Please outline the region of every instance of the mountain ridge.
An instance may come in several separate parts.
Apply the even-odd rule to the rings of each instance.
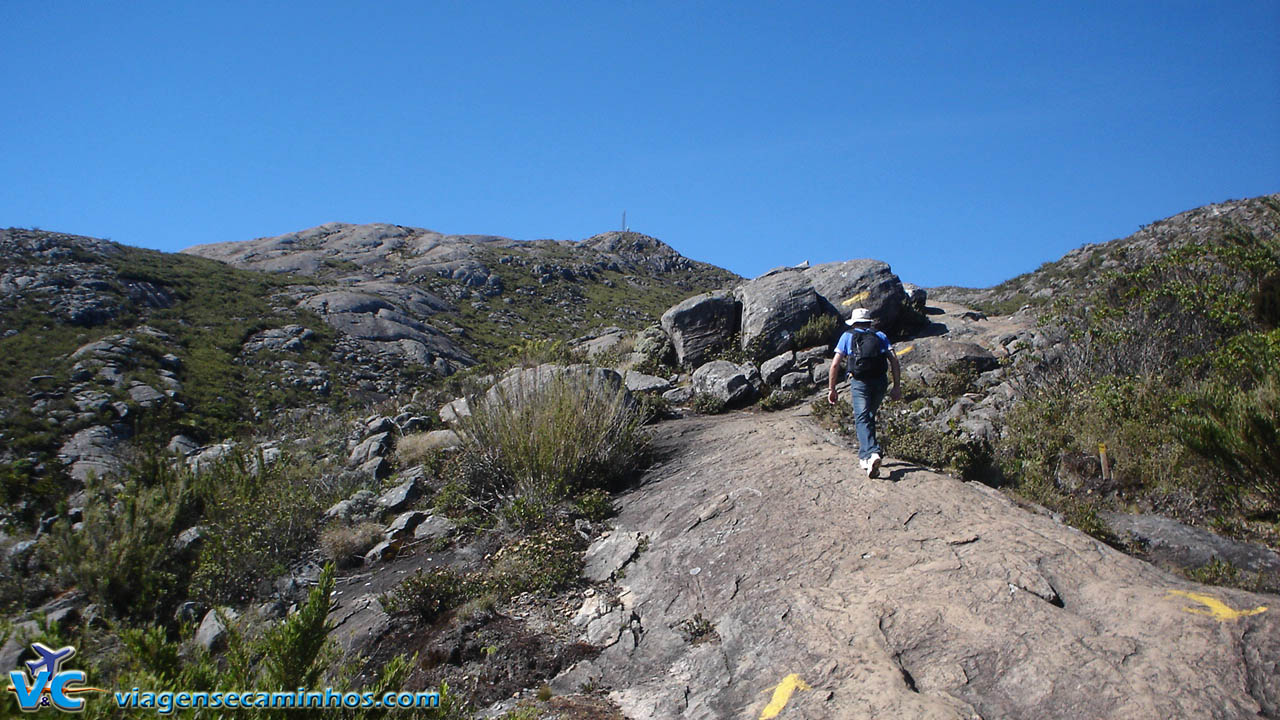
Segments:
[[[74,625],[109,610],[153,628],[204,619],[200,636],[172,643],[216,648],[220,604],[242,613],[238,633],[270,626],[317,581],[325,560],[362,565],[340,573],[332,639],[348,654],[408,669],[403,688],[449,686],[498,713],[524,713],[538,685],[615,719],[609,699],[631,718],[757,716],[773,687],[792,691],[767,707],[804,717],[1126,715],[1276,716],[1275,617],[1266,583],[1280,559],[1269,550],[1205,542],[1191,564],[1143,564],[1167,538],[1195,537],[1175,522],[1100,525],[1106,503],[1176,509],[1179,495],[1144,497],[1136,441],[1104,434],[1173,422],[1156,402],[1153,417],[1135,414],[1135,384],[1061,385],[1053,398],[1101,398],[1107,413],[1094,429],[1049,404],[1042,417],[1009,415],[1029,400],[1040,377],[1075,350],[1063,328],[1038,323],[1050,301],[1097,296],[1114,275],[1186,244],[1209,246],[1240,226],[1268,253],[1280,215],[1278,195],[1176,216],[1142,237],[1086,247],[969,300],[1019,306],[1013,315],[991,315],[905,287],[884,263],[866,260],[778,269],[750,281],[688,259],[654,237],[615,231],[576,242],[442,235],[416,227],[330,223],[289,234],[166,254],[85,238],[13,229],[0,233],[0,317],[4,318],[1,482],[11,537],[1,535],[0,603],[24,609],[65,590],[72,577],[80,591],[37,607]],[[626,390],[653,421],[654,450],[630,486],[563,496],[495,469],[497,443],[469,445],[468,416],[526,381],[550,387],[569,377],[592,378],[591,399]],[[904,398],[883,408],[887,478],[863,480],[853,460],[847,415],[823,400],[831,342],[851,302],[880,303],[901,315],[895,338],[905,377]],[[926,469],[999,484],[997,458],[1048,473],[1006,494]],[[145,536],[114,516],[140,497],[160,508],[128,521],[163,524]],[[86,559],[107,555],[146,579],[136,590],[111,584],[118,567],[96,568]],[[558,442],[572,410],[547,426],[513,425],[514,435]],[[1097,467],[1095,429],[1112,449],[1111,473]],[[123,462],[128,448],[155,450],[149,465]],[[1051,447],[1035,433],[1062,427],[1071,436]],[[28,640],[41,628],[29,615],[17,617]],[[9,641],[0,656],[15,662],[23,647]],[[200,501],[162,494],[195,487]],[[421,663],[396,665],[417,650]]]

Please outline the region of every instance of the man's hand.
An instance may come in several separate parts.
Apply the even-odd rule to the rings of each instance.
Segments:
[[[899,385],[895,384],[890,391],[890,398],[896,401],[901,400],[902,394]]]
[[[838,402],[838,395],[836,389],[830,388],[828,393],[827,400],[829,404],[834,405]]]

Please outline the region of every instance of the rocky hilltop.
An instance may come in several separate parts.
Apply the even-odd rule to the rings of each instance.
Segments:
[[[609,325],[635,329],[651,321],[652,313],[691,293],[732,283],[736,276],[721,269],[688,259],[655,238],[632,232],[608,232],[580,242],[546,240],[525,242],[490,236],[445,235],[425,229],[383,224],[357,225],[330,223],[296,233],[244,242],[221,243],[190,248],[182,252],[218,260],[240,268],[311,277],[315,283],[295,289],[295,299],[344,334],[359,340],[372,350],[393,352],[444,375],[475,364],[478,358],[491,358],[521,339],[572,338]]]

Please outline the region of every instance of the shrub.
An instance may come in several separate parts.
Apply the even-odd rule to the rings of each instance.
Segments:
[[[517,496],[507,501],[500,509],[500,516],[509,526],[522,530],[529,530],[540,526],[546,522],[550,511],[554,505],[554,501],[538,492],[536,488],[522,488]]]
[[[641,432],[641,417],[626,400],[623,387],[614,392],[605,390],[587,373],[569,372],[553,375],[500,394],[491,401],[477,403],[471,416],[464,421],[465,453],[470,459],[459,461],[467,467],[465,483],[469,491],[491,490],[499,494],[512,492],[532,500],[564,498],[584,488],[605,486],[626,476],[634,469],[647,442]]]
[[[554,592],[576,582],[582,570],[582,552],[585,548],[585,541],[569,525],[561,524],[545,528],[501,548],[493,557],[492,580],[499,592],[507,596],[513,596],[525,592]]]
[[[387,612],[411,614],[426,622],[432,622],[445,613],[469,600],[483,595],[484,583],[478,576],[461,574],[447,567],[440,567],[425,571],[420,570],[399,584],[380,600]]]
[[[922,384],[920,390],[916,391],[909,381],[903,398],[912,399],[912,392],[920,392],[920,396],[933,396],[954,400],[973,389],[973,385],[979,374],[977,368],[963,363],[958,363],[933,376],[927,386]]]
[[[798,391],[787,391],[775,390],[768,395],[760,404],[761,409],[768,411],[775,411],[784,409],[792,406],[800,402],[806,397],[805,393]]]
[[[826,346],[833,345],[838,338],[841,327],[841,319],[835,315],[816,315],[808,320],[800,329],[796,331],[793,338],[797,348],[802,349],[822,345]]]
[[[828,429],[846,433],[852,429],[853,413],[849,402],[843,398],[833,405],[827,401],[826,396],[814,400],[809,404],[813,417],[822,425]]]
[[[991,465],[991,452],[984,442],[955,432],[950,432],[914,420],[909,413],[898,409],[883,408],[879,414],[878,438],[883,447],[885,454],[931,467],[944,469],[966,480],[987,479]]]
[[[611,496],[603,490],[598,488],[593,488],[580,495],[574,502],[575,509],[584,517],[593,522],[600,522],[612,516],[616,511]]]
[[[1206,480],[1209,467],[1186,448],[1175,425],[1168,421],[1182,412],[1183,398],[1163,378],[1103,376],[1087,382],[1049,382],[1032,388],[1027,397],[1007,415],[1005,432],[996,447],[996,456],[1006,476],[1021,481],[1034,480],[1054,484],[1062,457],[1074,454],[1097,456],[1100,444],[1107,445],[1115,490],[1127,493],[1163,493],[1179,487],[1193,487],[1202,492],[1216,492]]]
[[[61,524],[55,532],[54,549],[58,565],[68,577],[115,616],[143,620],[167,617],[184,596],[190,565],[172,549],[172,541],[190,519],[193,497],[190,474],[173,470],[161,457],[144,459],[126,471],[126,480],[116,487],[99,478],[91,477],[87,483],[88,501],[84,510],[82,528],[77,532]]]
[[[690,644],[697,644],[720,640],[719,635],[715,628],[714,624],[699,613],[695,613],[695,615],[679,624],[680,631],[686,642]]]
[[[321,574],[318,584],[295,612],[255,637],[247,637],[234,624],[228,628],[228,646],[222,657],[216,660],[200,649],[193,651],[170,639],[161,627],[153,626],[121,629],[118,634],[124,654],[103,668],[117,687],[176,687],[191,691],[234,690],[254,689],[264,692],[291,692],[300,687],[314,689],[324,682],[340,692],[355,690],[348,672],[329,672],[340,653],[329,637],[334,625],[328,616],[334,584],[334,567],[329,564]],[[361,689],[376,696],[402,687],[417,664],[417,658],[400,655],[385,663],[373,681]],[[441,685],[439,708],[416,712],[416,717],[460,719],[470,717],[461,701]],[[236,716],[256,720],[278,719],[297,716],[297,709],[244,708]],[[341,717],[364,720],[383,717],[386,710],[379,708],[343,709]],[[183,717],[210,718],[222,716],[218,710],[194,709],[183,713]],[[110,717],[105,703],[89,704],[86,708],[91,717]]]
[[[243,455],[235,455],[202,472],[196,480],[203,503],[206,535],[198,566],[192,580],[194,595],[212,604],[242,602],[254,596],[257,582],[282,573],[288,562],[312,545],[325,499],[314,490],[310,468],[283,458],[267,464],[260,455],[253,463]]]
[[[330,563],[322,571],[315,588],[311,590],[306,601],[281,623],[269,629],[263,636],[261,644],[264,654],[262,662],[262,681],[268,688],[291,689],[300,687],[313,688],[327,667],[336,657],[336,649],[327,644],[327,636],[335,625],[328,619],[331,597],[335,584],[335,568]]]
[[[645,425],[674,416],[669,402],[664,396],[654,393],[647,392],[634,394],[633,398],[637,405],[637,411]]]
[[[696,412],[709,415],[716,414],[720,414],[726,411],[727,407],[726,403],[714,395],[707,393],[697,393],[692,398],[690,402],[690,407]]]

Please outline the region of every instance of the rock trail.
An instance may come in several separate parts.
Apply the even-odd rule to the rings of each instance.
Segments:
[[[852,448],[811,422],[806,406],[788,413],[743,412],[665,422],[656,428],[657,460],[638,487],[621,498],[618,531],[647,535],[647,547],[623,570],[617,638],[599,657],[570,670],[554,684],[568,691],[592,679],[608,685],[628,718],[1033,718],[1055,717],[1158,718],[1280,718],[1280,598],[1195,584],[1123,554],[1043,514],[1022,509],[994,490],[890,459],[880,480],[860,475]],[[690,638],[699,620],[708,621],[715,631]],[[1210,610],[1214,602],[1228,610],[1223,618]]]

